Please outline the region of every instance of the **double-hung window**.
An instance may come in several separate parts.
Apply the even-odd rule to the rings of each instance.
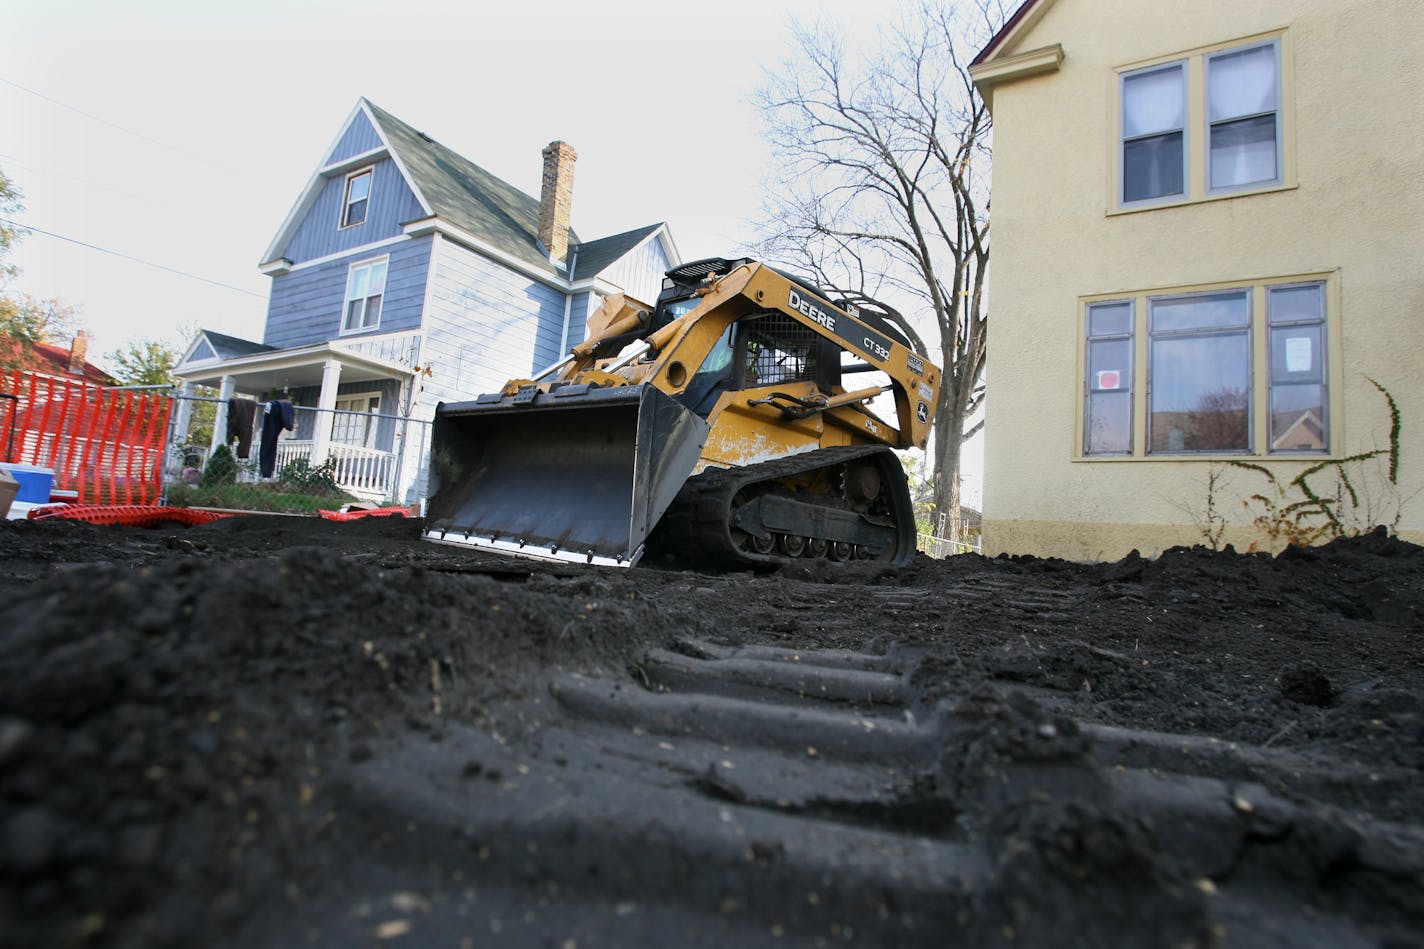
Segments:
[[[1120,210],[1176,204],[1280,186],[1287,182],[1284,125],[1283,36],[1212,47],[1178,55],[1166,61],[1125,68],[1119,75],[1116,180],[1114,206]]]
[[[1321,276],[1266,279],[1203,288],[1122,294],[1086,300],[1083,311],[1081,450],[1083,457],[1134,457],[1251,454],[1323,454],[1331,450],[1329,280]]]
[[[1207,116],[1209,128],[1209,191],[1215,191],[1276,182],[1281,179],[1279,44],[1268,44],[1224,51],[1206,56],[1207,90]]]
[[[1186,148],[1186,63],[1179,62],[1125,75],[1122,80],[1121,202],[1125,204],[1185,195],[1184,175]]]
[[[348,176],[346,180],[340,227],[344,228],[360,224],[366,219],[372,184],[372,169],[368,168]]]
[[[352,265],[349,269],[342,326],[342,333],[354,332],[376,328],[379,324],[388,268],[388,257]]]

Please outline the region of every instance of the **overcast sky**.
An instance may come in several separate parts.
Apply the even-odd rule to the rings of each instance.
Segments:
[[[268,282],[255,265],[361,95],[529,193],[538,195],[541,148],[563,138],[577,149],[572,223],[586,240],[666,219],[685,258],[727,253],[751,238],[767,161],[758,115],[747,101],[766,67],[791,57],[788,18],[830,15],[861,31],[874,26],[867,7],[888,14],[892,6],[829,0],[732,0],[714,5],[660,2],[411,3],[148,0],[49,0],[8,6],[0,39],[0,164],[25,192],[23,224],[237,288],[225,289],[33,232],[13,254],[24,273],[17,289],[77,304],[101,354],[137,336],[171,337],[188,322],[260,340]]]
[[[585,240],[667,220],[684,259],[733,253],[753,238],[768,159],[759,116],[748,102],[764,71],[796,58],[788,24],[822,18],[839,22],[850,36],[867,37],[895,10],[890,0],[728,0],[710,5],[651,0],[500,2],[438,0],[403,4],[324,0],[48,0],[5,5],[0,44],[0,165],[25,193],[20,223],[58,236],[32,232],[12,254],[23,273],[13,289],[74,304],[91,336],[91,358],[101,357],[140,337],[177,340],[180,327],[196,325],[260,341],[269,281],[256,270],[261,256],[361,95],[525,191],[537,195],[543,146],[562,138],[577,149],[572,223]],[[148,263],[78,246],[74,240]]]

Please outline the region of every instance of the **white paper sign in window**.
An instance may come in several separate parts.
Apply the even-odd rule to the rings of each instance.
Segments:
[[[1312,342],[1311,337],[1291,337],[1285,341],[1286,361],[1286,368],[1288,372],[1295,373],[1307,372],[1311,370],[1313,364],[1312,353]]]

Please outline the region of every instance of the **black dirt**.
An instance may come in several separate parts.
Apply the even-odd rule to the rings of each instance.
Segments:
[[[587,569],[503,559],[421,541],[416,520],[240,517],[186,530],[105,528],[58,520],[0,524],[0,943],[7,946],[958,945],[1420,945],[1424,925],[1424,551],[1381,533],[1275,556],[1183,548],[1098,566],[1024,557],[917,559],[906,569],[810,562],[770,573]]]

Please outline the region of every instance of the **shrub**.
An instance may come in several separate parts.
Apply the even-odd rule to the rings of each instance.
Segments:
[[[235,483],[238,469],[236,461],[228,445],[224,444],[219,446],[212,454],[205,467],[200,482],[200,487],[210,488],[225,484]]]
[[[320,465],[312,466],[307,458],[296,458],[284,465],[278,474],[278,481],[300,491],[312,493],[340,493],[335,476],[335,460],[329,458]]]

